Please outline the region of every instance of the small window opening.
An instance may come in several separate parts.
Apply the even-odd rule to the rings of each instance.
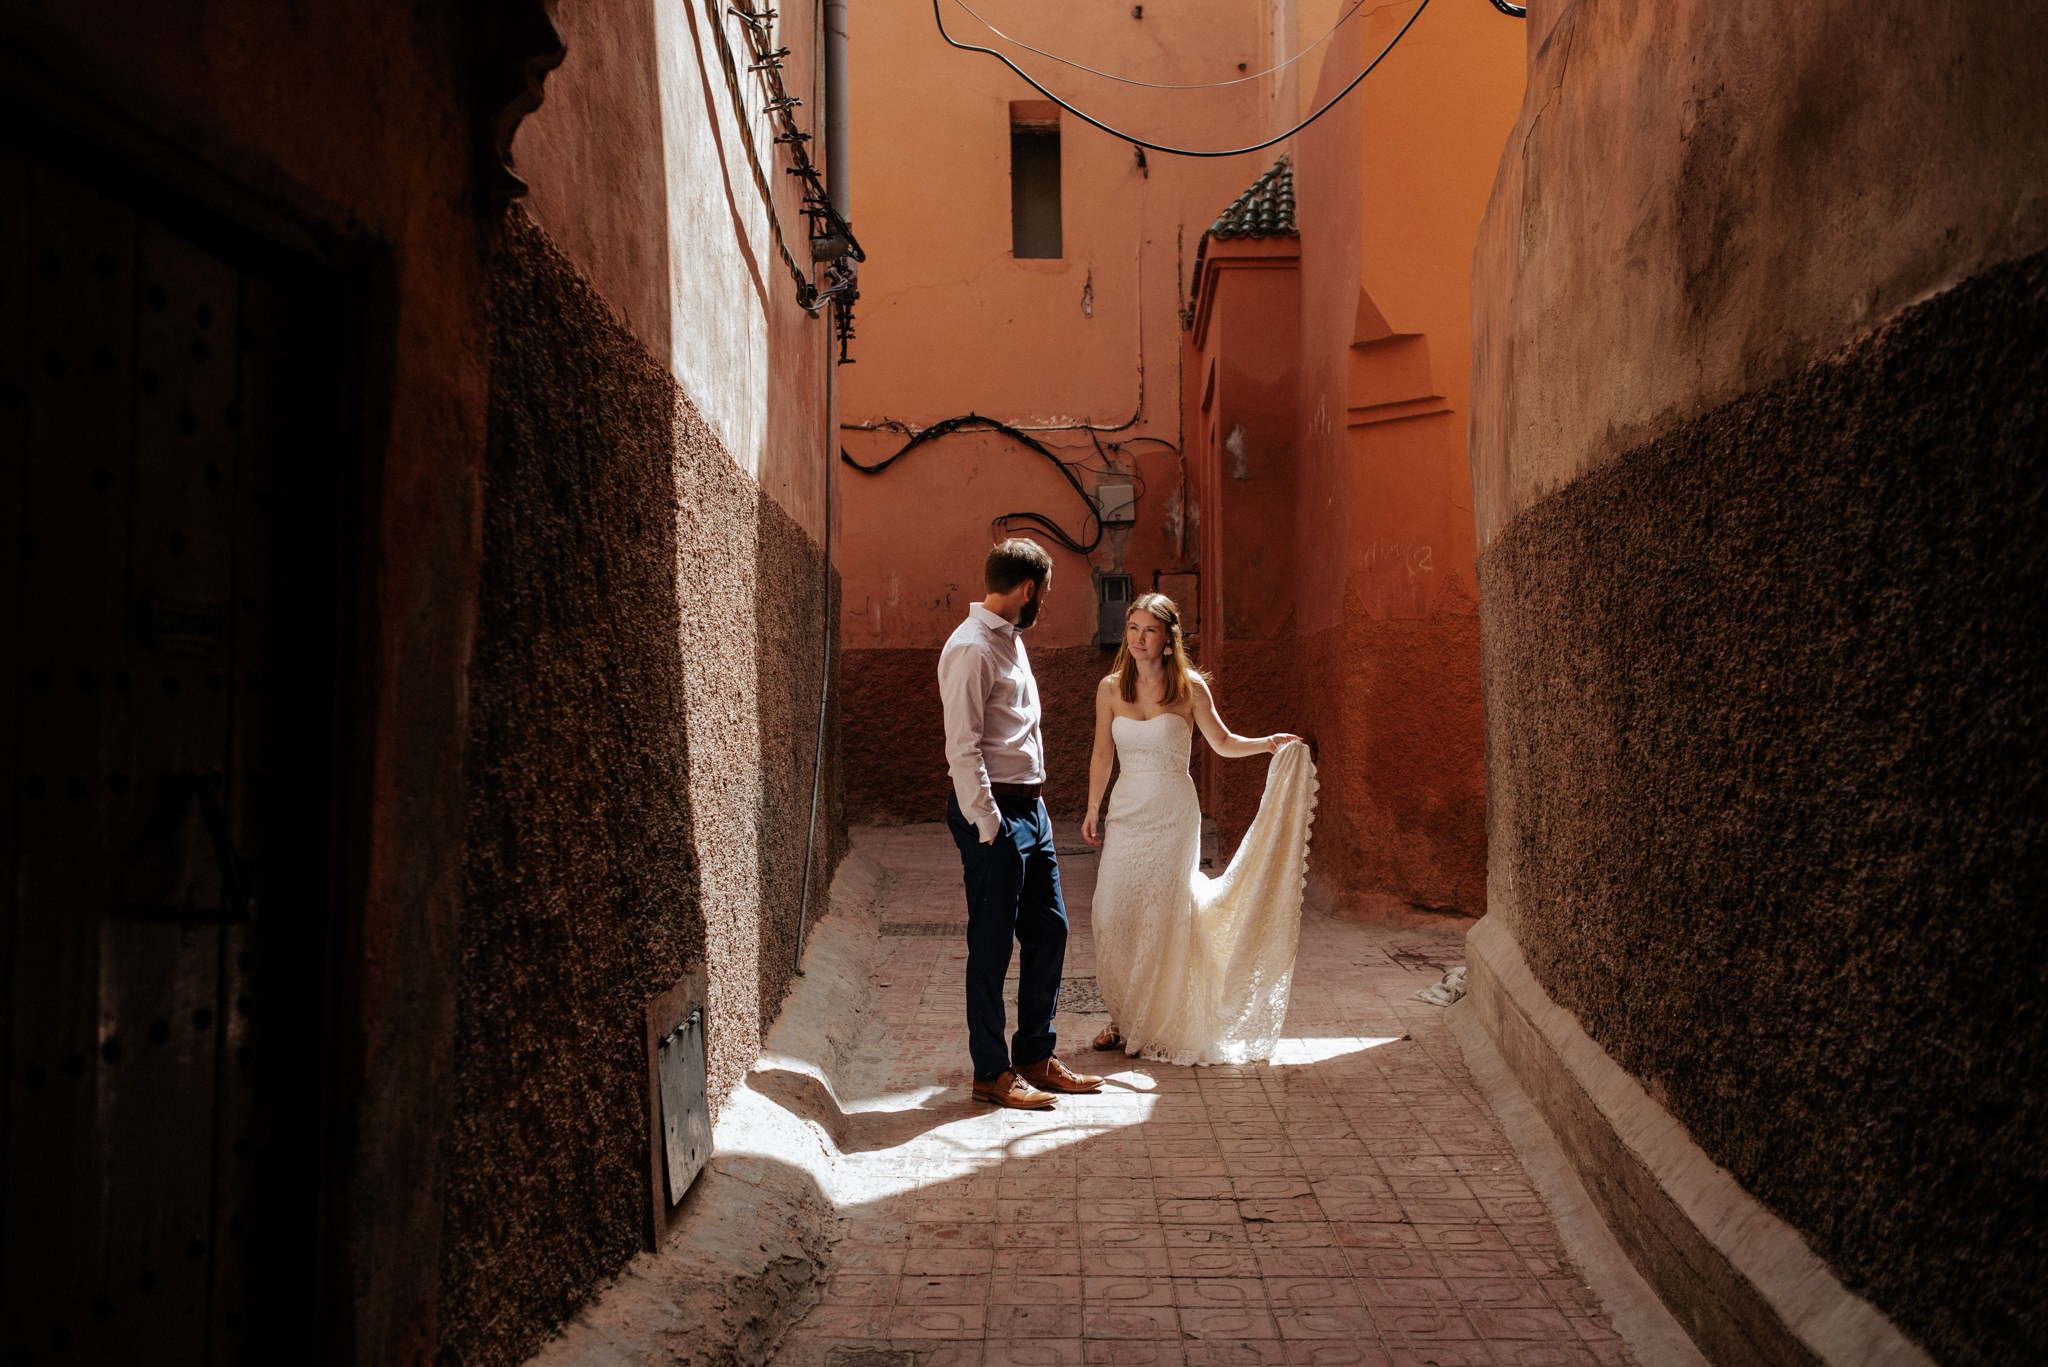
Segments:
[[[1058,259],[1062,256],[1060,130],[1057,105],[1049,101],[1018,101],[1011,104],[1011,146],[1013,255],[1018,258]]]

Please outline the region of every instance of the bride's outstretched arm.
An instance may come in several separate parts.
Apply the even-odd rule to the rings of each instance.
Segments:
[[[1103,842],[1098,826],[1098,813],[1114,764],[1114,739],[1112,734],[1114,682],[1106,677],[1098,686],[1096,701],[1095,736],[1090,762],[1088,802],[1082,828],[1084,837],[1090,844],[1099,845]]]
[[[1191,679],[1196,722],[1212,748],[1222,757],[1237,758],[1276,752],[1285,742],[1299,738],[1287,732],[1260,737],[1244,737],[1231,732],[1218,715],[1211,691],[1206,681],[1197,677]]]

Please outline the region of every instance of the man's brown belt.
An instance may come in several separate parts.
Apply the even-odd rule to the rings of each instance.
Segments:
[[[1010,783],[992,782],[990,786],[993,795],[998,798],[1007,798],[1029,800],[1036,800],[1041,796],[1042,784],[1036,783]]]

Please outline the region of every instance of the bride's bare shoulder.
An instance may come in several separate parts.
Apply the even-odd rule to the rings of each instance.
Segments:
[[[1098,725],[1105,725],[1100,719],[1116,714],[1120,697],[1119,688],[1119,679],[1113,674],[1103,678],[1099,683],[1096,691],[1094,703],[1098,718]]]

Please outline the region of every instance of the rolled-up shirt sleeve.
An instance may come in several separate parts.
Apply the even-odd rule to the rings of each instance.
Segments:
[[[978,827],[983,843],[993,841],[1001,828],[1001,818],[996,806],[981,748],[985,727],[985,711],[995,673],[994,663],[987,652],[966,643],[951,643],[942,654],[938,671],[945,726],[945,752],[956,799],[964,816]]]

